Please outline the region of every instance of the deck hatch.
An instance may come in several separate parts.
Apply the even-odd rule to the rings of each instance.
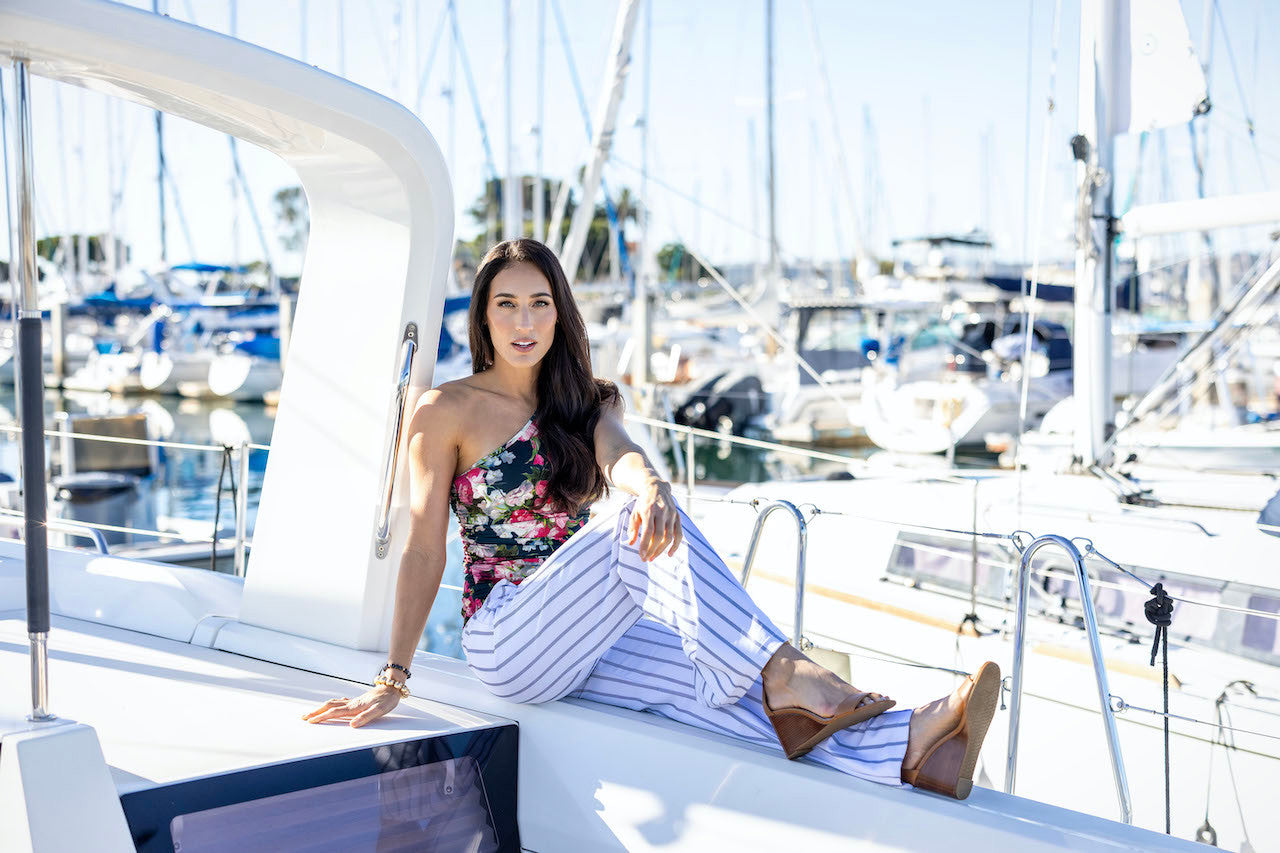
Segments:
[[[503,726],[372,747],[198,779],[125,794],[120,800],[137,850],[207,853],[264,849],[322,851],[388,851],[438,849],[491,853],[520,850],[516,814],[517,726]]]

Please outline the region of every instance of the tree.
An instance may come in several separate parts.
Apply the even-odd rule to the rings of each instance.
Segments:
[[[500,222],[502,183],[498,178],[489,178],[481,194],[466,211],[475,223],[485,226],[485,230],[470,241],[459,241],[459,252],[480,258],[497,238],[496,231]],[[609,228],[605,204],[599,203],[595,207],[578,270],[578,280],[587,280],[607,275],[609,262],[608,251]],[[620,229],[638,221],[638,213],[634,199],[629,189],[623,188],[614,197],[615,212]],[[521,234],[531,235],[535,180],[534,176],[524,175],[519,178],[523,191],[523,218]],[[559,183],[543,180],[542,203],[545,221],[549,228],[552,212],[559,189]],[[560,241],[567,236],[572,219],[579,202],[576,193],[571,193],[560,228]]]
[[[277,230],[281,244],[287,251],[300,251],[305,247],[309,232],[309,210],[303,190],[299,185],[279,189],[273,196],[273,206],[277,222]]]
[[[683,243],[673,242],[662,245],[657,254],[657,261],[661,276],[668,280],[691,281],[696,280],[702,271],[702,267],[687,250]]]

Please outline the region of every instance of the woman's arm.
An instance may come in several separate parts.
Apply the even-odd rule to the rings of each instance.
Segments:
[[[409,668],[440,584],[446,561],[445,542],[447,531],[450,492],[457,454],[454,406],[447,405],[438,389],[426,393],[411,419],[407,440],[408,462],[410,469],[410,529],[398,571],[388,662]],[[391,711],[402,697],[394,687],[376,685],[356,699],[334,699],[303,717],[311,722],[348,721],[354,728],[369,723]],[[404,674],[395,669],[384,672],[392,680],[404,682]]]
[[[683,539],[678,509],[669,484],[660,477],[639,446],[630,439],[623,424],[621,404],[615,403],[605,407],[598,420],[594,436],[597,463],[611,485],[637,497],[635,509],[630,520],[628,544],[635,544],[643,560],[651,560],[665,551],[673,555]]]

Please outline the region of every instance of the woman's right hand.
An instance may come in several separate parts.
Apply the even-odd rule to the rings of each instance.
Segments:
[[[348,722],[353,727],[359,727],[376,720],[387,714],[397,706],[401,698],[400,692],[394,688],[376,685],[359,697],[331,699],[318,708],[303,715],[302,719],[312,723],[329,722]]]

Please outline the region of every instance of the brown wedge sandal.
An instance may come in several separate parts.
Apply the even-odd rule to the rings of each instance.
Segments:
[[[860,704],[871,694],[863,691],[845,699],[831,716],[821,716],[801,707],[772,708],[766,695],[764,699],[764,709],[787,758],[793,760],[804,756],[818,744],[835,732],[872,718],[887,711],[896,705],[896,700],[885,699],[867,704]]]
[[[973,773],[983,740],[996,710],[1001,681],[999,666],[993,662],[985,662],[969,680],[960,721],[953,730],[938,740],[925,754],[916,769],[903,769],[901,779],[914,786],[962,800],[968,797],[973,787]]]

